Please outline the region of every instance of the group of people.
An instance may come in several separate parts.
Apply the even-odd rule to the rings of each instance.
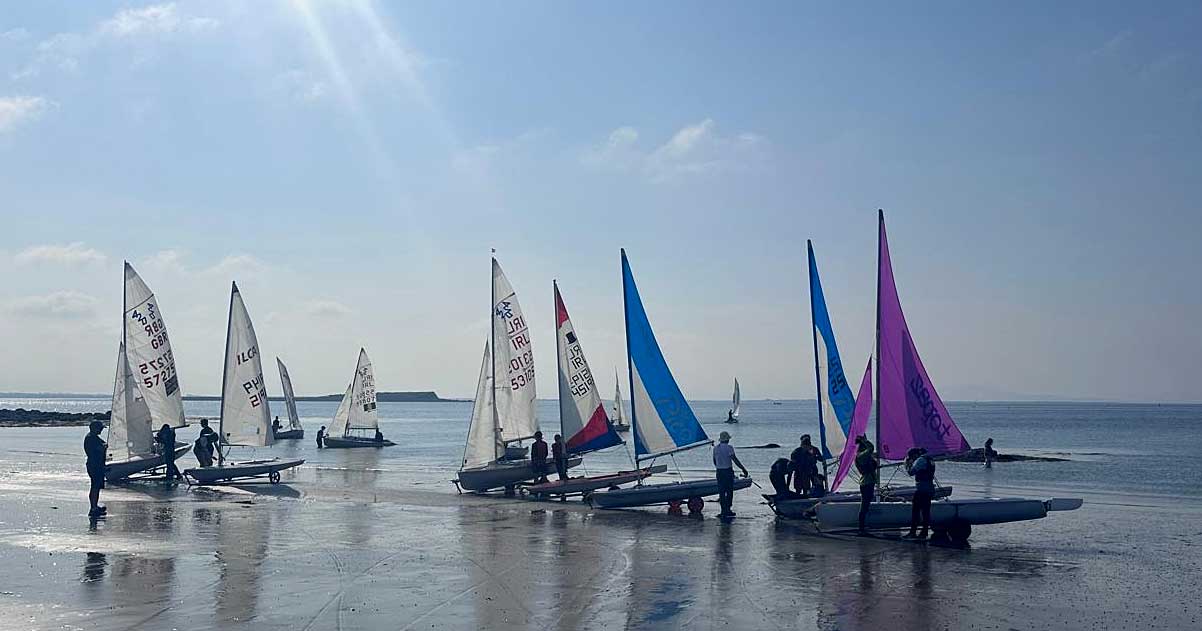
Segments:
[[[536,431],[534,435],[534,442],[531,448],[530,454],[533,470],[538,476],[534,483],[545,483],[549,481],[547,475],[548,471],[547,462],[549,453],[560,481],[567,480],[568,456],[566,446],[560,434],[554,435],[553,442],[549,450],[541,431]]]
[[[812,444],[811,436],[807,434],[800,437],[800,445],[792,451],[789,458],[778,458],[771,467],[769,477],[778,498],[785,499],[820,497],[826,494],[826,475],[819,472],[818,463],[823,462],[823,456],[820,450]]]

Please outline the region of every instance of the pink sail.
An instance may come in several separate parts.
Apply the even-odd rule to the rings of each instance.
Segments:
[[[959,453],[971,449],[936,392],[921,361],[908,329],[901,307],[891,266],[883,216],[882,212],[879,217],[878,320],[878,402],[880,444],[878,448],[885,459],[902,460],[913,446],[925,448],[932,455]]]
[[[870,358],[857,394],[848,436],[838,462],[838,468],[831,488],[831,492],[836,491],[849,472],[854,462],[857,451],[856,437],[865,435],[871,413],[873,401],[872,380],[872,362]]]

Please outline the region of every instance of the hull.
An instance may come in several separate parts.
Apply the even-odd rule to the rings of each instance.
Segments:
[[[1020,498],[985,498],[941,501],[931,504],[931,526],[938,529],[946,529],[958,526],[996,524],[1045,518],[1049,510],[1074,510],[1081,505],[1079,500],[1056,499],[1044,500]],[[873,503],[870,507],[866,526],[876,529],[891,529],[908,528],[910,523],[910,505],[906,503]],[[846,503],[820,504],[815,510],[819,526],[827,530],[854,529],[858,527],[858,504]]]
[[[592,505],[601,508],[622,508],[653,505],[718,495],[719,491],[717,480],[698,480],[694,481],[666,483],[662,484],[644,485],[628,489],[600,491],[592,494]],[[752,483],[751,478],[736,478],[734,485],[736,491],[748,488]]]
[[[330,437],[328,436],[324,438],[324,444],[325,448],[378,448],[390,446],[394,446],[396,444],[390,440],[376,441],[372,438],[348,437]]]
[[[304,429],[294,429],[292,430],[286,430],[273,433],[276,440],[304,439]]]
[[[781,501],[775,501],[775,495],[764,495],[773,511],[779,516],[789,518],[809,518],[814,517],[812,511],[817,504],[824,503],[841,503],[854,502],[858,507],[861,497],[859,491],[853,492],[841,492],[828,494],[820,498],[800,498]],[[911,486],[882,490],[881,502],[908,502],[916,491],[916,487]],[[950,486],[942,486],[937,488],[934,496],[935,500],[949,497],[954,489]]]
[[[533,470],[533,465],[528,459],[519,461],[505,461],[495,462],[483,467],[462,470],[458,471],[458,478],[454,481],[460,489],[473,492],[478,492],[513,486],[521,482],[533,480],[541,475]],[[579,465],[583,461],[579,456],[568,460],[568,469]],[[548,471],[553,474],[552,468]]]
[[[112,482],[124,479],[136,474],[148,472],[164,465],[164,460],[162,456],[156,455],[138,457],[117,461],[106,462],[105,475],[106,481]],[[191,449],[188,445],[175,447],[176,460],[183,456]]]
[[[212,484],[242,479],[268,476],[274,484],[279,480],[279,471],[295,467],[304,463],[303,459],[284,460],[276,459],[266,460],[250,461],[239,463],[227,463],[219,466],[191,468],[184,471],[185,475],[199,484]]]
[[[633,482],[643,479],[655,473],[661,473],[667,470],[667,465],[658,465],[633,471],[624,471],[612,474],[588,477],[569,478],[568,480],[550,482],[526,487],[527,492],[535,496],[558,496],[580,494],[586,494],[599,489],[615,488],[622,484]]]

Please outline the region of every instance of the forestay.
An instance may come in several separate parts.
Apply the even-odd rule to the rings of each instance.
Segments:
[[[885,459],[902,460],[911,447],[923,447],[932,455],[950,454],[968,451],[970,447],[935,390],[917,352],[902,311],[892,270],[882,212],[879,217],[878,286],[878,420],[881,444],[877,446]]]
[[[287,412],[289,420],[289,430],[295,430],[302,429],[296,406],[295,396],[288,371],[284,363],[277,356],[277,364],[281,380],[281,385],[284,393]]]
[[[842,452],[848,438],[855,402],[841,364],[841,359],[826,304],[812,245],[807,241],[812,324],[816,362],[817,395],[820,411],[821,421],[819,429],[823,456],[826,460]]]
[[[838,489],[841,483],[850,471],[857,453],[857,447],[853,438],[863,435],[865,436],[871,414],[873,400],[872,389],[872,374],[873,364],[870,358],[855,400],[856,401],[848,434],[853,440],[845,441],[838,463],[838,468],[831,488],[832,492]]]
[[[121,460],[153,454],[154,441],[151,414],[145,403],[141,398],[127,359],[125,345],[120,343],[113,394],[108,439],[108,460]]]
[[[361,349],[351,392],[351,404],[348,412],[347,431],[358,430],[369,430],[373,431],[378,428],[377,405],[377,397],[371,361],[365,351]]]
[[[492,261],[493,307],[491,316],[493,329],[492,338],[494,353],[494,401],[498,423],[502,431],[503,440],[509,442],[530,438],[539,428],[536,413],[536,394],[533,355],[528,327],[514,291],[495,257]]]
[[[266,446],[275,442],[271,427],[271,417],[256,334],[239,291],[235,283],[232,287],[227,333],[225,368],[221,404],[221,434],[224,444],[246,446]]]
[[[130,264],[126,262],[124,268],[124,330],[127,358],[143,400],[149,410],[154,425],[167,424],[176,428],[185,426],[183,407],[175,360],[164,320],[157,299]]]
[[[622,250],[623,291],[633,425],[635,437],[636,457],[641,460],[711,443],[668,368],[647,317],[624,250]]]
[[[597,391],[594,379],[557,286],[553,284],[556,312],[559,398],[561,428],[569,453],[578,454],[622,444],[622,440],[610,424],[605,408]]]
[[[488,342],[486,342],[476,391],[462,465],[464,469],[484,466],[496,460],[504,450],[500,435],[495,425],[494,407],[490,393],[492,383],[491,374],[491,356]]]

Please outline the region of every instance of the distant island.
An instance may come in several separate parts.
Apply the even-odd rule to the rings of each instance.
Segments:
[[[85,426],[95,419],[106,423],[110,418],[110,411],[81,413],[51,412],[18,408],[14,410],[6,409],[0,409],[0,427],[52,427]]]
[[[377,402],[455,402],[461,400],[453,399],[442,399],[433,391],[422,391],[406,392],[402,391],[392,392],[381,391],[377,393]],[[344,394],[329,394],[327,395],[297,396],[295,401],[324,402],[340,402]],[[185,395],[183,400],[194,401],[219,401],[221,397],[214,395]],[[283,397],[268,397],[272,401],[283,401]]]

